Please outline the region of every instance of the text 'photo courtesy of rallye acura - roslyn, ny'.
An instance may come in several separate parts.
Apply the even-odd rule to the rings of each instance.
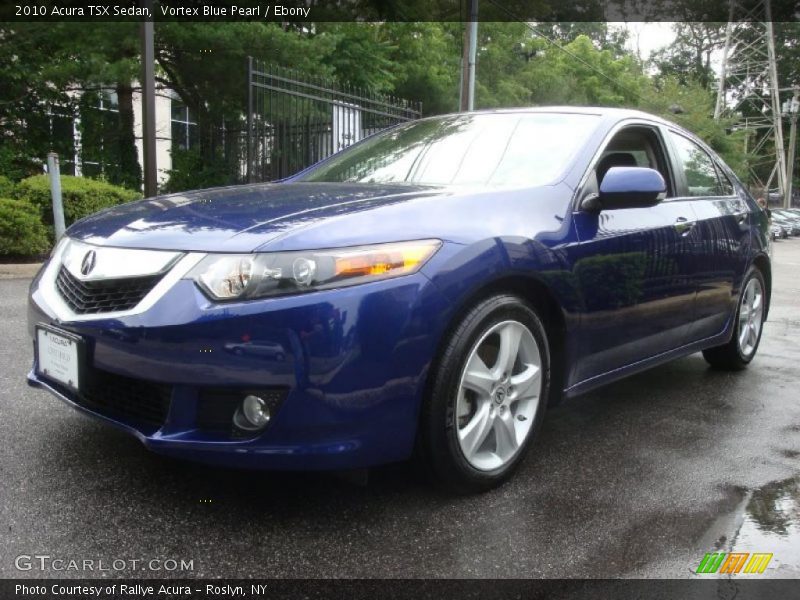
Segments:
[[[771,280],[768,219],[734,174],[701,140],[670,122],[639,112],[619,109],[541,108],[459,114],[418,120],[378,133],[283,181],[204,190],[156,197],[105,210],[72,225],[31,285],[28,322],[36,356],[27,380],[81,410],[130,432],[154,452],[218,465],[281,470],[352,470],[419,457],[437,481],[457,492],[481,491],[499,484],[515,470],[535,438],[548,405],[661,363],[700,351],[714,368],[743,369],[755,356],[769,307]]]

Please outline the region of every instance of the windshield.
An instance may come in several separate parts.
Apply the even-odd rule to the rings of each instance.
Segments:
[[[519,187],[540,185],[552,182],[564,169],[577,150],[586,140],[598,122],[597,115],[560,113],[495,113],[487,114],[458,115],[412,122],[387,131],[339,153],[301,177],[301,181],[320,182],[411,183],[446,185],[512,186]]]

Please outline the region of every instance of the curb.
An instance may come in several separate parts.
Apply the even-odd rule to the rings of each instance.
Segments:
[[[33,278],[40,268],[43,263],[29,263],[25,264],[0,264],[0,280],[9,279],[29,279]]]

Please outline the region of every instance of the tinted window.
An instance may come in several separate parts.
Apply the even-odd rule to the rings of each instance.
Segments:
[[[690,140],[680,135],[670,132],[671,137],[678,153],[678,158],[681,163],[687,185],[687,196],[718,196],[723,195],[712,159],[702,148]]]
[[[545,113],[507,113],[503,114],[459,115],[413,122],[393,129],[343,151],[301,178],[306,181],[335,182],[408,182],[438,184],[508,186],[531,186],[551,182],[564,170],[570,159],[587,139],[599,120],[596,115]]]

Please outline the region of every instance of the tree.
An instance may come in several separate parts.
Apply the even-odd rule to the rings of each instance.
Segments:
[[[625,28],[612,26],[606,22],[592,22],[582,21],[580,22],[568,22],[540,23],[536,24],[535,29],[544,36],[562,45],[572,42],[579,36],[583,35],[589,38],[598,50],[610,50],[616,58],[630,54],[626,47],[629,34]]]
[[[324,55],[320,56],[321,63],[329,67],[334,78],[351,86],[376,93],[388,93],[392,91],[397,79],[397,65],[393,59],[398,48],[387,32],[391,24],[367,23],[318,23],[315,28],[314,42],[325,41]],[[365,63],[365,57],[369,57],[369,67]]]
[[[737,120],[733,118],[725,118],[718,121],[713,118],[714,107],[716,99],[714,92],[709,90],[701,83],[697,81],[682,82],[678,77],[662,77],[646,90],[644,97],[644,108],[679,124],[697,135],[722,156],[732,169],[743,176],[747,171],[748,162],[753,159],[744,153],[744,131],[733,132],[732,128]],[[680,107],[680,112],[674,112],[675,107]]]
[[[710,88],[715,81],[715,77],[711,64],[711,58],[714,51],[720,48],[724,40],[725,28],[725,23],[690,22],[676,23],[673,27],[676,37],[673,43],[656,54],[651,60],[662,75],[676,77],[684,83],[695,80],[705,87]]]
[[[64,30],[64,35],[74,36],[71,42],[65,45],[58,62],[63,65],[63,75],[69,86],[82,92],[113,88],[117,98],[117,113],[111,127],[105,127],[102,132],[103,142],[108,145],[104,175],[110,182],[137,190],[141,187],[142,177],[135,144],[133,95],[134,89],[133,83],[139,73],[139,57],[138,24],[125,22],[110,22],[101,27],[86,28],[74,23],[65,23],[60,25]],[[85,116],[82,120],[84,136],[88,134]],[[85,99],[94,99],[91,93]],[[83,113],[91,114],[91,108]]]
[[[19,23],[12,27],[7,24],[0,25],[0,121],[0,173],[17,180],[40,171],[47,152],[51,150],[48,119],[43,107],[56,105],[67,106],[71,100],[61,85],[49,83],[53,77],[53,68],[51,57],[62,46],[62,39],[37,23]]]
[[[394,84],[389,93],[402,98],[421,101],[424,114],[439,114],[458,110],[458,86],[460,74],[460,63],[463,26],[459,23],[405,22],[385,23],[385,34],[391,42],[393,49],[390,57],[393,65]]]
[[[59,151],[63,159],[71,160],[71,147],[54,147],[51,132],[53,113],[60,113],[70,119],[77,114],[78,94],[108,87],[114,88],[119,99],[117,116],[104,135],[107,147],[109,170],[104,174],[112,182],[138,190],[141,180],[133,129],[132,82],[138,70],[136,23],[105,23],[103,27],[87,27],[79,23],[20,23],[0,28],[0,54],[4,55],[0,69],[0,85],[7,93],[0,105],[0,119],[8,135],[4,143],[5,153],[13,152],[15,166],[7,166],[3,169],[19,177],[37,171],[47,152],[52,149]]]
[[[267,23],[263,22],[159,22],[156,27],[157,81],[177,93],[198,125],[199,150],[186,164],[206,166],[208,176],[221,182],[236,180],[247,101],[246,61],[248,56],[293,69],[301,78],[319,78],[326,85],[349,85],[361,90],[421,101],[425,115],[457,110],[464,25],[460,22],[391,22],[426,9],[445,15],[454,6],[447,0],[411,0],[390,6],[378,0],[359,0],[357,8],[375,16],[374,22]],[[625,30],[602,22],[525,23],[481,21],[478,30],[476,106],[482,108],[552,104],[585,104],[640,107],[679,120],[711,141],[732,162],[745,162],[738,135],[725,135],[730,123],[713,123],[712,116],[714,81],[711,57],[722,42],[723,24],[683,22],[677,25],[675,42],[656,57],[656,75],[649,76],[640,62],[625,49]],[[107,23],[91,28],[79,23],[21,23],[0,26],[0,169],[17,179],[41,168],[41,161],[50,147],[52,119],[45,108],[77,114],[77,91],[87,105],[98,88],[115,88],[120,108],[103,139],[108,165],[105,176],[112,181],[138,188],[140,171],[135,151],[132,96],[139,69],[137,24]],[[789,85],[800,78],[800,26],[795,23],[775,23],[780,78]],[[511,0],[503,5],[482,5],[491,15],[524,10],[524,0]],[[676,102],[684,108],[684,115],[673,115],[668,108]],[[87,117],[81,124],[88,141],[92,126]],[[648,3],[648,9],[659,10],[670,3]],[[679,0],[687,10],[694,8],[694,0]],[[594,11],[603,7],[599,3],[587,4]],[[56,150],[69,156],[71,147]],[[737,27],[754,28],[756,24],[743,23]],[[541,6],[561,10],[542,0]]]

